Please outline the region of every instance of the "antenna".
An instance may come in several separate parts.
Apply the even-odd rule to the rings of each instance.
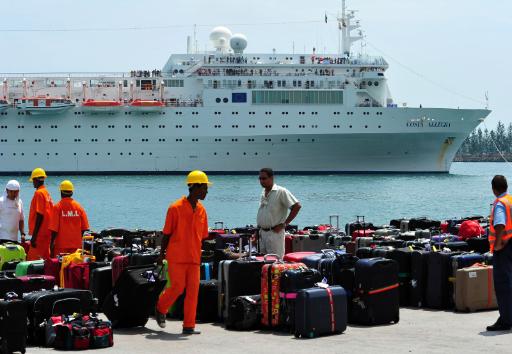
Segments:
[[[194,24],[194,33],[193,37],[194,49],[194,54],[197,54],[197,41],[196,37],[197,31],[197,26],[198,25]]]
[[[485,93],[485,109],[488,109],[489,107],[489,95],[487,90]]]

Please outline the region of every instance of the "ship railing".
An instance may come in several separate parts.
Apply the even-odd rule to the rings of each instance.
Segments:
[[[9,79],[17,79],[21,80],[24,78],[43,78],[47,79],[56,78],[72,78],[70,79],[77,78],[83,79],[98,78],[129,78],[131,77],[129,72],[28,72],[24,73],[18,72],[20,73],[0,73],[0,80],[4,78]]]
[[[343,83],[338,85],[338,84],[333,85],[329,84],[322,86],[319,85],[315,86],[306,86],[303,82],[301,86],[281,86],[275,85],[271,86],[262,84],[241,85],[233,84],[217,84],[209,83],[202,86],[206,89],[252,89],[275,90],[333,90],[346,89],[350,84]]]

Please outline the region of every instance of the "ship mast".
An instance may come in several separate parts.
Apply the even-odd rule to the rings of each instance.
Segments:
[[[362,30],[359,30],[358,35],[353,36],[351,33],[354,30],[360,28],[360,25],[358,20],[352,25],[352,21],[355,17],[355,10],[347,10],[346,5],[346,0],[342,0],[342,12],[341,17],[337,18],[339,29],[341,31],[342,39],[342,45],[343,55],[349,57],[351,53],[351,47],[353,43],[363,38]]]

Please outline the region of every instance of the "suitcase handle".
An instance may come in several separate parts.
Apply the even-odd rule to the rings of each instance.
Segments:
[[[339,215],[330,215],[329,218],[329,223],[331,226],[332,228],[333,224],[332,221],[335,220],[336,220],[336,230],[340,229],[339,228]]]
[[[222,221],[218,221],[214,223],[214,228],[217,229],[224,229],[224,222]]]
[[[264,254],[264,258],[263,256],[265,262],[270,258],[275,258],[277,262],[280,262],[281,260],[279,256],[280,255],[274,254],[266,254],[265,256]]]

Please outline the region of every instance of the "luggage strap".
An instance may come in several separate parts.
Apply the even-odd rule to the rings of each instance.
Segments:
[[[398,283],[385,287],[369,291],[368,294],[368,295],[372,295],[388,291],[394,289],[398,288],[399,287],[399,283]]]
[[[287,299],[296,299],[297,297],[297,293],[287,293],[281,292],[279,293],[280,297],[280,298]]]
[[[334,307],[334,302],[332,292],[332,290],[328,287],[324,289],[327,291],[329,300],[330,308],[330,313],[331,327],[331,331],[334,333],[336,330],[336,325]]]

